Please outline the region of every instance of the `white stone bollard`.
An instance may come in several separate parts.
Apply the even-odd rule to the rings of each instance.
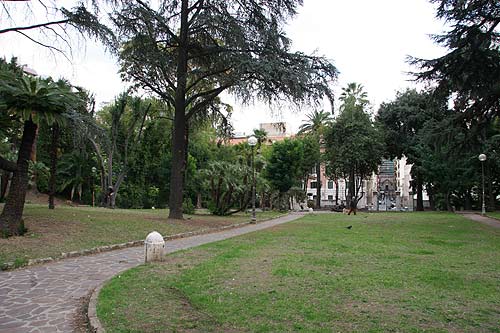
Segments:
[[[165,254],[165,242],[161,234],[155,231],[154,231],[147,235],[145,242],[145,262],[162,261]]]
[[[309,208],[309,213],[313,213],[314,211],[312,207]]]

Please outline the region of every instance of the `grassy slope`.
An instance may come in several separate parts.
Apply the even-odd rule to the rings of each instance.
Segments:
[[[351,218],[341,214],[308,216],[298,221],[264,231],[182,252],[169,256],[167,263],[141,266],[113,279],[100,293],[97,313],[109,332],[157,332],[170,331],[193,332],[282,332],[286,331],[331,332],[500,332],[500,232],[449,213],[363,214]],[[346,225],[353,225],[352,230],[345,229]]]
[[[190,219],[183,222],[177,221],[167,221],[168,210],[129,210],[117,209],[113,210],[101,208],[60,206],[53,210],[48,210],[46,205],[26,205],[24,213],[24,220],[29,232],[23,237],[14,237],[7,239],[0,239],[0,268],[4,262],[15,261],[21,265],[31,258],[40,258],[60,255],[61,252],[66,252],[92,248],[97,246],[108,245],[143,239],[149,232],[156,230],[164,236],[194,230],[211,228],[223,225],[239,223],[250,219],[249,215],[242,214],[229,217],[219,217],[207,215],[200,215],[186,216]],[[265,212],[258,215],[259,220],[275,216],[276,212]]]

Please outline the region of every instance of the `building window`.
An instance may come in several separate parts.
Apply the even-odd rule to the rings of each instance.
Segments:
[[[311,193],[307,193],[308,198],[309,197],[313,196],[313,194]]]
[[[312,181],[311,184],[310,188],[311,187],[313,189],[317,188],[317,182],[316,181]]]
[[[333,189],[334,187],[334,182],[331,180],[329,180],[328,183],[328,189]]]
[[[328,199],[329,201],[333,201],[333,195],[328,195]]]

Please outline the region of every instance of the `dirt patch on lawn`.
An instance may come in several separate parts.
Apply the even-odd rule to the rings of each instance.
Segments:
[[[190,229],[198,229],[215,228],[241,223],[243,222],[243,219],[229,219],[222,217],[218,217],[212,216],[206,215],[208,216],[195,216],[193,217],[189,216],[183,220],[179,220],[163,218],[156,216],[145,216],[144,218],[147,220],[164,223],[168,223],[173,225],[186,226],[190,227]]]
[[[237,223],[241,223],[238,221],[228,219],[212,217],[206,217],[202,218],[198,217],[190,218],[189,217],[183,220],[182,222],[184,225],[188,225],[194,227],[199,227],[216,228],[224,226],[231,225]]]
[[[73,220],[56,220],[48,218],[25,217],[25,224],[28,229],[28,236],[33,236],[50,237],[51,241],[61,241],[65,238],[67,238],[67,235],[77,233],[83,230],[84,226],[81,221]]]
[[[9,239],[0,238],[0,251],[5,254],[14,253],[23,254],[28,258],[43,257],[51,256],[60,254],[60,247],[67,239],[69,235],[74,235],[80,233],[84,230],[84,226],[77,221],[64,221],[52,220],[48,218],[42,218],[26,217],[25,224],[29,231],[23,236],[10,237]],[[18,254],[17,258],[21,259]]]
[[[47,205],[48,207],[49,195],[46,194],[33,191],[28,191],[26,195],[25,203],[30,204],[36,204]],[[65,205],[67,204],[67,200],[55,197],[54,200],[55,205]]]
[[[149,294],[150,290],[142,284],[135,285],[129,290],[120,292],[116,306],[112,309],[113,315],[104,314],[103,318],[110,316],[110,322],[100,322],[109,327],[126,327],[132,331],[145,332],[177,332],[190,333],[213,332],[244,332],[244,329],[233,327],[227,324],[221,324],[217,318],[197,307],[183,291],[170,285],[169,281],[179,274],[211,259],[217,255],[217,251],[199,250],[195,251],[187,250],[166,257],[164,262],[150,265],[139,274],[148,276],[148,281],[162,281],[160,289],[155,288],[153,292]],[[143,296],[137,301],[129,296],[140,292]],[[117,287],[105,286],[102,292],[107,288],[113,289]],[[120,318],[127,318],[124,323]]]

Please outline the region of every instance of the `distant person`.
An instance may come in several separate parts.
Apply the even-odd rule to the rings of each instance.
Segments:
[[[356,197],[352,197],[351,201],[350,199],[349,207],[349,211],[347,215],[348,215],[352,214],[350,213],[353,212],[355,216],[356,215],[356,211],[357,205],[355,198]]]
[[[112,205],[112,200],[111,202],[112,197],[114,194],[114,190],[112,186],[109,186],[107,191],[106,192],[106,199],[108,207],[111,207]]]

